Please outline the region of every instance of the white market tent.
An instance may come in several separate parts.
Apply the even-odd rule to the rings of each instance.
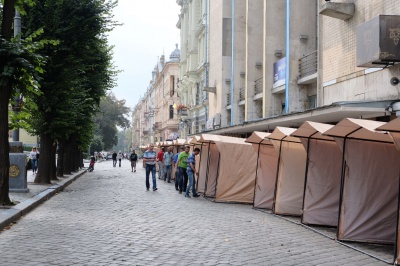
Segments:
[[[270,135],[270,133],[260,132],[255,131],[250,137],[246,139],[246,142],[252,143],[253,148],[257,154],[257,158],[256,179],[254,192],[253,207],[257,208],[268,209],[272,209],[273,205],[274,196],[276,180],[276,175],[278,160],[278,153],[275,149],[270,139],[264,139]]]
[[[291,134],[291,136],[299,137],[307,153],[307,162],[306,167],[302,217],[302,223],[313,225],[332,226],[336,227],[338,222],[338,218],[340,194],[341,170],[342,153],[333,137],[321,135],[326,131],[332,128],[332,125],[306,121],[298,129]]]
[[[399,187],[400,155],[388,134],[384,132],[379,132],[374,129],[386,124],[382,122],[346,118],[323,134],[336,138],[335,139],[343,153],[341,180],[341,192],[337,239],[342,240],[379,243],[395,243]]]
[[[295,215],[300,216],[301,212],[303,199],[306,161],[306,152],[299,138],[290,136],[295,130],[295,129],[283,127],[277,127],[267,138],[271,140],[278,154],[278,163],[276,184],[273,209],[274,213],[284,215]]]

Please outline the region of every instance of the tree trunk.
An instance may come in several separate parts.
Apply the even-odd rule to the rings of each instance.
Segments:
[[[53,140],[52,152],[51,161],[51,168],[50,173],[51,180],[58,180],[58,179],[56,175],[56,158],[57,142]]]
[[[79,170],[78,157],[79,159],[79,151],[77,143],[77,138],[76,134],[73,134],[72,139],[72,150],[73,148],[72,157],[72,161],[73,169],[72,167],[73,172],[78,172]]]
[[[50,184],[51,182],[51,167],[52,161],[51,157],[53,156],[54,158],[54,154],[52,153],[53,149],[53,139],[50,134],[41,134],[40,141],[40,155],[38,165],[38,171],[34,181],[34,183]]]
[[[66,175],[70,175],[72,174],[71,169],[70,156],[71,158],[71,142],[72,141],[68,140],[65,142],[65,146],[64,163],[64,174]]]
[[[57,171],[56,176],[59,177],[63,177],[64,171],[64,161],[65,143],[65,138],[62,138],[58,143],[59,147],[58,148],[57,168]]]
[[[9,167],[10,163],[9,158],[9,148],[8,135],[9,131],[8,122],[8,116],[9,100],[11,96],[12,88],[12,83],[7,83],[0,87],[0,205],[11,205],[12,203],[9,197]],[[12,26],[14,14],[14,8],[15,0],[5,0],[3,3],[2,17],[3,16],[1,27],[1,35],[5,40],[10,40],[12,36]],[[0,57],[0,73],[2,72],[8,59]]]

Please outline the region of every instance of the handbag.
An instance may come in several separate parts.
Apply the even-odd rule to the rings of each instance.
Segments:
[[[32,168],[32,163],[31,159],[29,159],[26,166],[26,170],[31,170]]]

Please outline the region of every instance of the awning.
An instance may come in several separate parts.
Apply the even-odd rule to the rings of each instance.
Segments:
[[[260,119],[252,121],[248,121],[238,125],[226,127],[211,131],[214,134],[240,134],[251,133],[255,131],[271,131],[278,126],[299,128],[305,121],[312,121],[322,123],[336,123],[345,118],[350,118],[365,119],[375,117],[390,115],[386,110],[395,100],[387,100],[385,101],[357,102],[338,102],[328,106],[325,106],[314,109],[301,112]]]
[[[292,128],[282,127],[276,127],[276,128],[269,136],[265,137],[272,140],[285,141],[292,142],[296,142],[300,143],[301,141],[299,138],[290,136],[296,129]]]

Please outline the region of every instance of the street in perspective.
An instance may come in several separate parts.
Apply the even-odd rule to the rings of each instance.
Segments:
[[[122,160],[121,167],[113,167],[111,160],[95,163],[94,172],[87,172],[62,191],[19,220],[9,228],[0,233],[0,243],[2,250],[0,265],[4,266],[25,265],[350,265],[388,265],[383,262],[354,250],[301,226],[264,212],[254,210],[251,205],[241,204],[226,204],[216,203],[203,197],[195,198],[186,198],[175,190],[173,183],[168,183],[156,178],[158,191],[146,191],[145,173],[140,161],[136,172],[131,172],[129,160]]]

